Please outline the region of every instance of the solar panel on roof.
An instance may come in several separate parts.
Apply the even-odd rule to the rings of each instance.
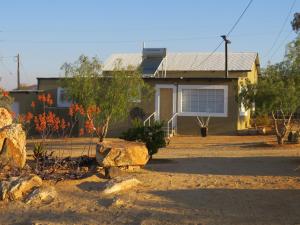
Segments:
[[[141,66],[143,74],[143,75],[147,76],[151,76],[154,75],[161,63],[163,59],[164,58],[146,58],[144,59],[143,60]]]
[[[143,48],[142,62],[141,65],[142,71],[144,76],[154,76],[156,72],[161,64],[163,60],[166,56],[166,48]]]

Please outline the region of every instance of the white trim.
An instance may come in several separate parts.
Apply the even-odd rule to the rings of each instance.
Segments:
[[[178,116],[202,116],[221,117],[227,117],[228,115],[228,86],[226,85],[179,85],[178,88]],[[207,113],[187,112],[182,112],[182,89],[223,89],[224,91],[224,113]]]
[[[176,85],[170,84],[156,84],[155,87],[156,92],[155,93],[155,113],[156,111],[155,118],[156,120],[160,120],[160,89],[163,88],[168,88],[173,89],[173,116],[176,112]]]
[[[64,88],[60,87],[58,87],[57,90],[57,107],[64,108],[70,107],[70,106],[72,102],[70,101],[61,101],[60,96],[61,91],[64,91]]]

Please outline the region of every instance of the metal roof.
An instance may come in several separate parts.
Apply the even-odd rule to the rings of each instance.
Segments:
[[[225,61],[224,53],[218,52],[213,54],[208,58],[211,53],[167,53],[167,71],[224,71],[224,67]],[[251,71],[252,67],[255,62],[257,58],[258,54],[254,52],[229,52],[228,55],[228,69],[231,71]],[[128,66],[132,66],[136,68],[140,66],[142,62],[142,53],[127,53],[123,54],[115,54],[111,55],[105,63],[102,71],[110,71],[114,70],[115,66],[120,59],[123,68],[127,68]],[[161,65],[157,70],[162,70]]]

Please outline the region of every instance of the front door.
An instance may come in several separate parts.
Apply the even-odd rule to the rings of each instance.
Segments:
[[[156,90],[157,94],[156,97],[157,97],[156,101],[157,107],[156,112],[158,112],[158,119],[161,121],[168,122],[168,120],[172,117],[175,112],[175,105],[176,103],[174,98],[176,98],[175,91],[175,86],[173,85],[157,85]]]

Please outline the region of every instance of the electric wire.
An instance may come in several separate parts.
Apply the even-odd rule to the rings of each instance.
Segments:
[[[253,2],[253,0],[250,0],[245,8],[241,14],[233,25],[229,31],[228,31],[226,36],[229,36],[234,30],[246,12],[250,6]],[[220,47],[223,44],[224,40],[222,40],[217,46],[205,59],[200,62],[197,66],[199,66],[206,62]]]
[[[270,56],[270,54],[276,45],[286,25],[294,7],[296,2],[296,0],[293,0],[293,1],[290,7],[287,15],[277,35],[272,44],[270,49],[269,49],[264,57],[265,59],[269,54]]]

